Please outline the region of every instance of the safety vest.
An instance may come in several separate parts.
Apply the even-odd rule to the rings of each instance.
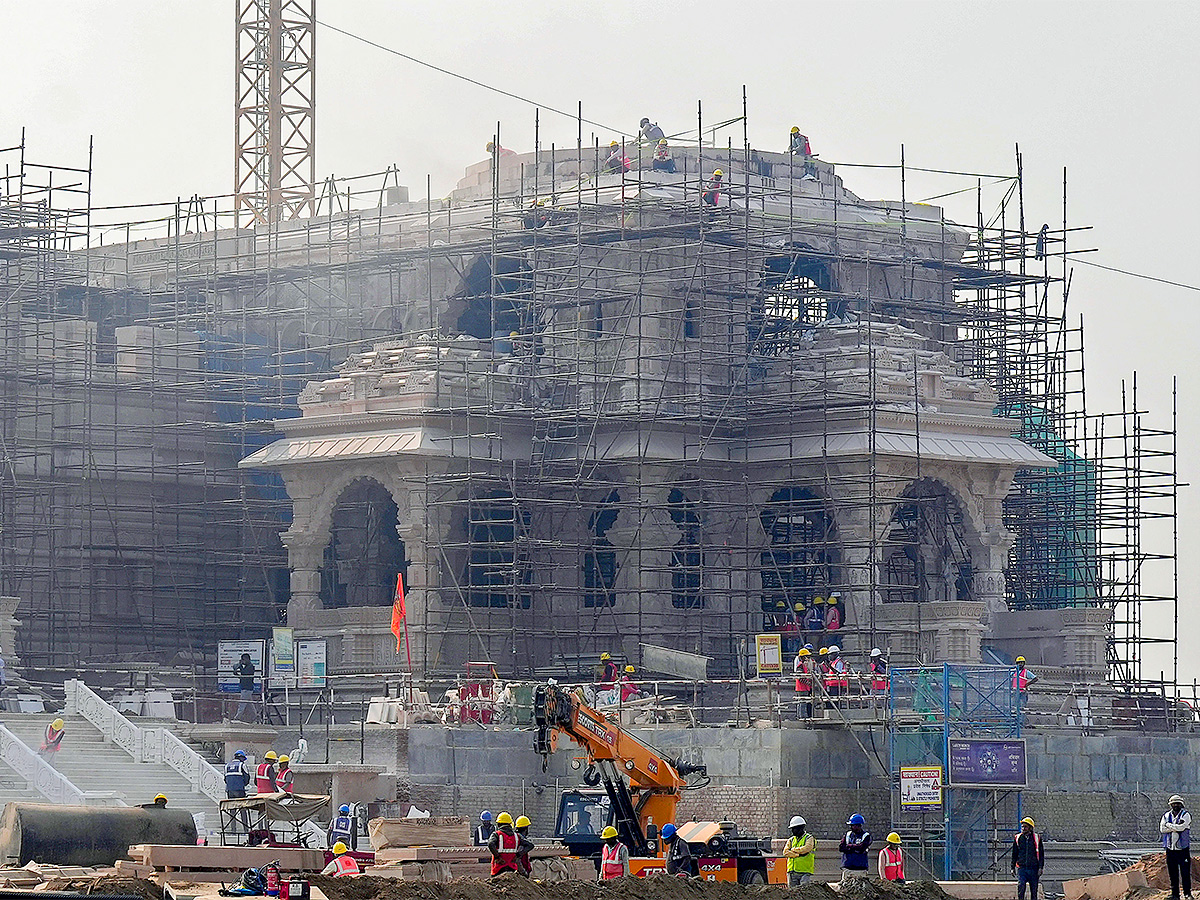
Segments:
[[[883,880],[894,881],[904,880],[904,862],[902,849],[885,846],[880,852],[879,856]]]
[[[888,691],[888,677],[886,664],[876,661],[870,662],[871,682],[871,686],[874,691]]]
[[[263,762],[258,765],[256,771],[256,787],[257,793],[262,794],[275,793],[277,789],[275,782],[275,770],[270,762]]]
[[[625,874],[624,867],[621,861],[620,855],[623,845],[618,841],[610,847],[606,843],[602,849],[600,876],[601,880],[605,880],[620,877]]]
[[[288,793],[292,793],[294,780],[294,772],[290,768],[280,770],[276,779],[277,786],[279,790]]]
[[[838,657],[827,664],[827,675],[825,679],[825,685],[827,689],[838,688],[848,688],[849,683],[846,674],[845,662]]]
[[[798,692],[810,693],[812,690],[812,682],[808,662],[797,657],[794,667],[794,674],[796,675],[795,690]]]
[[[65,733],[65,728],[56,730],[52,724],[47,726],[42,749],[56,753],[59,749]]]
[[[248,774],[245,769],[243,763],[239,760],[235,760],[226,764],[224,773],[225,785],[227,791],[244,792],[248,781]]]
[[[492,859],[491,870],[491,875],[496,876],[505,872],[518,872],[517,853],[520,839],[514,834],[508,834],[502,830],[498,830],[494,833],[498,840],[497,850]]]
[[[809,848],[807,854],[800,856],[787,858],[786,871],[791,872],[813,874],[815,869],[815,839],[812,834],[806,832],[802,837],[790,836],[784,848],[790,850]]]
[[[335,843],[340,839],[348,843],[352,837],[353,827],[351,817],[347,815],[338,815],[333,821],[330,827],[330,844]]]
[[[334,877],[360,874],[360,869],[356,860],[348,854],[343,854],[336,857],[333,862],[335,866]]]
[[[1027,691],[1029,676],[1028,669],[1023,667],[1018,669],[1013,673],[1012,684],[1012,689],[1016,690],[1023,693]]]

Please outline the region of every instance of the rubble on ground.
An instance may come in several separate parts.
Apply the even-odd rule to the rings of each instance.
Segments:
[[[1164,852],[1143,855],[1135,864],[1122,871],[1138,870],[1142,872],[1145,876],[1149,887],[1156,890],[1169,890],[1171,886]],[[1194,884],[1200,883],[1200,857],[1191,857],[1192,880]]]

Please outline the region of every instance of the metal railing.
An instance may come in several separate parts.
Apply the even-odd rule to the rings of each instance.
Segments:
[[[87,805],[88,796],[3,725],[0,723],[0,758],[42,796],[53,803],[68,805]]]

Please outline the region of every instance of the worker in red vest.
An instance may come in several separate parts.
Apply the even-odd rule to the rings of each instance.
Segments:
[[[272,750],[265,754],[262,762],[256,767],[256,790],[258,794],[272,794],[278,792],[275,764],[278,758],[276,753]]]
[[[630,875],[628,848],[619,840],[617,829],[610,824],[602,831],[601,836],[605,843],[601,851],[601,859],[598,880],[607,880]]]
[[[516,835],[524,841],[518,851],[517,863],[518,867],[518,873],[525,877],[532,877],[532,867],[529,852],[534,846],[532,840],[528,838],[528,832],[532,822],[525,814],[516,818],[515,827]]]
[[[795,688],[800,708],[800,713],[803,718],[812,718],[812,664],[811,650],[803,646],[797,653],[794,663]]]
[[[65,724],[63,719],[57,717],[46,728],[43,741],[39,750],[39,755],[48,762],[59,751],[65,734]]]
[[[276,783],[278,790],[289,794],[293,793],[294,787],[294,772],[290,767],[290,758],[287,754],[278,756],[279,769],[276,778]]]
[[[1028,685],[1037,680],[1037,676],[1026,667],[1026,659],[1022,656],[1017,656],[1015,662],[1017,667],[1012,676],[1012,689],[1019,692],[1022,700],[1027,699]]]
[[[508,872],[518,874],[520,867],[518,862],[526,843],[532,850],[532,842],[516,834],[512,817],[508,812],[501,812],[496,820],[497,827],[488,842],[488,849],[492,856],[491,873],[492,878]]]
[[[904,856],[900,846],[901,841],[898,833],[892,832],[887,835],[886,844],[880,851],[878,857],[878,865],[879,877],[883,880],[901,883],[905,882],[904,867]]]
[[[356,860],[349,853],[349,849],[344,842],[338,841],[331,848],[335,858],[322,870],[321,874],[339,877],[360,874],[361,871]]]

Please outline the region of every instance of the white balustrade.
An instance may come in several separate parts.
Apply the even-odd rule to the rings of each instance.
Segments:
[[[142,728],[134,724],[79,680],[66,681],[67,710],[84,716],[110,740],[140,762],[165,763],[185,777],[195,790],[215,800],[225,799],[224,774],[166,728]]]
[[[0,724],[0,758],[51,803],[71,805],[86,805],[87,799],[83,792],[4,726]]]

